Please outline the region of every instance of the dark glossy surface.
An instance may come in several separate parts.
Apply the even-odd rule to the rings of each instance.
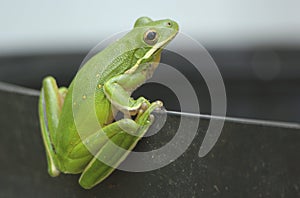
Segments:
[[[186,152],[176,160],[167,166],[160,169],[148,172],[136,173],[120,171],[116,171],[105,181],[91,190],[83,190],[77,182],[79,175],[61,175],[53,179],[47,174],[46,160],[39,127],[37,111],[37,93],[12,87],[1,84],[0,95],[0,124],[1,128],[0,135],[0,168],[1,172],[0,183],[0,197],[129,197],[250,197],[300,197],[300,145],[300,130],[258,125],[254,123],[250,124],[230,120],[226,121],[222,134],[213,150],[203,158],[198,158],[198,153],[209,119],[201,119],[196,137]],[[163,129],[156,135],[149,138],[144,138],[138,145],[136,150],[145,150],[163,145],[171,139],[177,130],[179,117],[170,115]],[[196,117],[182,116],[188,122],[195,122]]]

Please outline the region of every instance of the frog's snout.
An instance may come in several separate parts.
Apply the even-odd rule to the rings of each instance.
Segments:
[[[171,20],[167,20],[164,25],[166,26],[164,27],[171,28],[178,31],[179,27],[177,23],[176,22]]]

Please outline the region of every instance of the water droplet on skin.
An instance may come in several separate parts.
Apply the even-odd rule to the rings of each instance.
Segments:
[[[85,100],[87,98],[86,94],[85,96],[84,94],[82,98]]]

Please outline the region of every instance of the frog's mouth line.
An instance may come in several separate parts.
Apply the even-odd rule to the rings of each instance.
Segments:
[[[135,71],[140,63],[141,63],[142,60],[150,58],[150,56],[154,55],[162,51],[165,46],[178,34],[178,30],[176,33],[172,35],[167,39],[166,38],[166,42],[164,42],[156,43],[152,48],[152,49],[147,52],[144,57],[140,58],[133,67],[125,72],[126,73],[131,73]]]
[[[179,33],[177,31],[176,33],[172,35],[167,39],[166,38],[166,42],[162,42],[155,44],[149,52],[147,52],[143,58],[143,59],[147,59],[151,56],[156,54],[162,51],[167,44]]]

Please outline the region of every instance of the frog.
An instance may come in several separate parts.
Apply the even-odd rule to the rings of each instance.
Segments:
[[[130,95],[150,78],[158,66],[162,51],[170,41],[174,39],[179,30],[178,23],[170,19],[153,20],[145,16],[137,19],[132,29],[121,38],[110,44],[104,49],[96,53],[83,64],[68,87],[59,87],[54,77],[48,76],[43,78],[38,107],[41,132],[46,154],[49,175],[56,178],[60,173],[69,174],[80,174],[79,183],[84,189],[90,189],[104,180],[124,161],[153,123],[154,118],[153,111],[163,108],[163,104],[160,100],[152,102],[142,96],[135,99]],[[85,106],[94,106],[98,128],[88,127],[80,132],[78,126],[89,126],[88,122],[90,114]],[[104,156],[109,159],[109,164],[98,159]],[[120,119],[115,119],[118,112],[122,115]],[[76,119],[80,117],[85,119]]]

